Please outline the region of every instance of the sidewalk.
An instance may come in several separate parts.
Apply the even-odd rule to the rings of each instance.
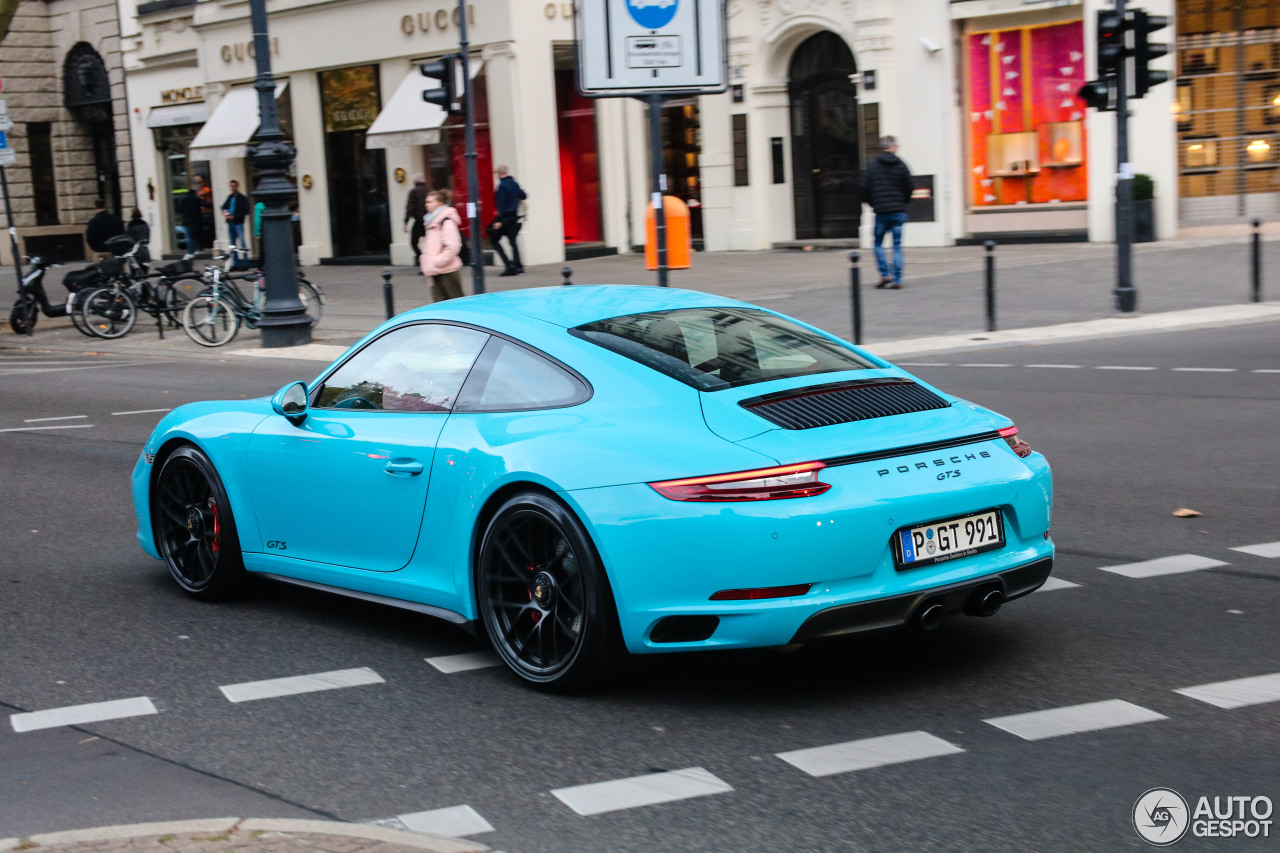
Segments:
[[[981,246],[907,250],[903,291],[878,290],[871,286],[878,279],[871,251],[860,251],[863,344],[881,354],[927,351],[920,346],[985,346],[1017,332],[1016,343],[1032,343],[1038,336],[1026,330],[1097,321],[1113,317],[1115,249],[1109,244],[1004,245],[995,250],[997,338],[986,333],[984,250]],[[1134,246],[1134,274],[1140,321],[1087,335],[1143,332],[1152,315],[1195,309],[1216,309],[1199,320],[1188,314],[1185,323],[1220,324],[1271,318],[1267,305],[1250,304],[1249,236],[1241,234],[1216,234]],[[692,269],[671,271],[669,284],[762,304],[852,339],[849,253],[817,250],[696,253]],[[85,338],[65,320],[41,317],[32,337],[14,336],[5,323],[0,328],[0,348],[218,359],[249,351],[284,356],[291,350],[261,350],[259,333],[245,328],[230,345],[212,350],[196,346],[179,330],[168,330],[163,341],[145,316],[127,337],[113,341]],[[326,294],[325,313],[312,338],[321,346],[309,351],[309,358],[330,357],[385,320],[382,267],[315,266],[304,271]],[[642,255],[628,254],[571,263],[573,283],[655,284],[656,275],[644,269]],[[394,268],[392,281],[397,312],[427,303],[430,285],[411,268]],[[561,285],[561,265],[546,265],[516,277],[498,277],[496,267],[487,269],[487,290]],[[1280,232],[1263,234],[1263,298],[1280,299]],[[15,288],[12,268],[0,269],[0,307],[6,320]],[[63,295],[60,267],[45,284],[53,300]],[[1061,333],[1045,333],[1049,339],[1062,340]],[[464,273],[465,290],[471,290],[470,276]]]

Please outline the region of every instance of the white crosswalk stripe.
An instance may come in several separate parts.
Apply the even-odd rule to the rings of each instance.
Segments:
[[[56,727],[76,725],[155,714],[159,712],[149,697],[136,697],[132,698],[85,704],[32,712],[13,714],[10,718],[14,732],[23,732]]]
[[[983,721],[1026,740],[1036,740],[1166,719],[1164,715],[1122,700],[1107,700],[1097,702],[988,719]]]
[[[1230,564],[1221,561],[1190,554],[1184,554],[1135,563],[1099,567],[1101,570],[1131,578],[1145,578],[1163,575],[1189,572],[1222,566]]]
[[[1225,709],[1232,709],[1252,705],[1280,701],[1280,673],[1268,675],[1244,678],[1178,689],[1173,692]]]
[[[476,651],[452,655],[428,658],[424,660],[442,673],[450,674],[501,665],[501,659],[493,651]]]
[[[469,804],[396,816],[399,823],[410,831],[437,835],[447,837],[464,837],[494,831],[494,827]]]
[[[1280,558],[1280,541],[1246,546],[1233,547],[1232,550],[1264,558]]]
[[[579,815],[589,815],[675,801],[696,797],[732,792],[732,787],[701,767],[683,769],[554,790],[552,794]]]
[[[372,684],[383,683],[384,679],[369,667],[359,668],[220,686],[221,690],[228,700],[234,703]]]
[[[819,777],[954,754],[963,753],[964,749],[923,731],[909,732],[787,752],[777,753],[777,757],[812,776]]]

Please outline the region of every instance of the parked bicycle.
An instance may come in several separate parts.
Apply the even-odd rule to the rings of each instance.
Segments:
[[[205,268],[212,281],[206,289],[186,304],[183,315],[183,329],[191,339],[202,346],[213,347],[222,346],[234,339],[243,324],[254,330],[262,318],[266,295],[265,278],[260,270],[244,273],[231,273],[234,256],[234,252],[228,256],[221,256],[214,260],[228,260],[224,267],[213,265]],[[314,329],[322,317],[325,299],[322,291],[298,272],[298,297]],[[253,299],[248,298],[238,286],[237,281],[253,281]]]
[[[193,270],[189,258],[167,265],[152,273],[148,266],[150,261],[145,242],[136,243],[122,236],[107,241],[115,256],[103,260],[98,266],[107,282],[89,293],[81,304],[80,316],[91,333],[103,338],[112,339],[122,337],[132,329],[141,311],[155,318],[158,333],[162,339],[165,325],[176,328],[180,325],[183,309],[191,298],[205,288],[205,278]]]

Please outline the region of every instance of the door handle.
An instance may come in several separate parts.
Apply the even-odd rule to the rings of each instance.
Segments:
[[[415,476],[421,474],[424,469],[423,464],[414,460],[404,459],[395,459],[387,462],[384,466],[384,471],[390,475],[395,476]]]

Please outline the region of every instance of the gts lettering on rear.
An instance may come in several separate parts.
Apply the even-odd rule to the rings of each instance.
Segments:
[[[928,462],[917,462],[912,465],[899,465],[894,469],[880,469],[876,472],[880,478],[894,473],[903,474],[910,473],[914,470],[928,470],[932,467],[944,468],[950,465],[959,465],[966,461],[976,461],[980,458],[991,458],[990,452],[984,450],[973,453],[967,453],[946,458],[936,458]],[[937,479],[942,480],[961,476],[960,469],[952,469],[939,473]]]

